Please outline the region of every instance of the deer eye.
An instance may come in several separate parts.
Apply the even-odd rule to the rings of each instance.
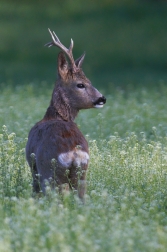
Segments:
[[[77,84],[77,87],[83,89],[81,88],[85,88],[84,84]]]

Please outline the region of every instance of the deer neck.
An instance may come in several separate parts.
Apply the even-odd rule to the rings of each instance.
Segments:
[[[77,115],[79,111],[75,109],[70,106],[68,97],[67,96],[59,86],[55,88],[53,92],[51,101],[49,106],[47,110],[43,119],[44,120],[52,120],[54,119],[66,121],[74,121],[74,120]]]

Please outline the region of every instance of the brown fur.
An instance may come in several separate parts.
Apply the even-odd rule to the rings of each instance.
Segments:
[[[30,131],[26,148],[26,157],[32,172],[33,182],[33,191],[37,193],[41,190],[45,193],[46,187],[46,181],[50,182],[51,187],[59,186],[60,188],[65,183],[69,184],[69,188],[78,190],[78,194],[81,199],[83,199],[85,192],[85,184],[86,172],[88,165],[88,160],[82,161],[81,166],[77,168],[75,160],[72,160],[69,167],[60,162],[60,155],[65,152],[65,157],[71,153],[73,158],[82,158],[86,156],[80,157],[80,153],[89,153],[88,148],[88,143],[74,122],[74,120],[80,109],[85,109],[93,107],[95,102],[99,99],[104,99],[105,104],[105,98],[92,86],[90,81],[86,77],[80,67],[83,60],[83,55],[76,61],[76,66],[80,66],[74,70],[70,67],[63,53],[61,52],[58,58],[58,79],[54,88],[50,104],[42,120],[35,124]],[[84,89],[78,88],[77,83],[82,83],[85,87]],[[80,175],[78,179],[78,169],[80,169]],[[78,147],[82,152],[77,151]]]

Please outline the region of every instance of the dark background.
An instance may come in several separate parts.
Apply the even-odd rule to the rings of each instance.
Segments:
[[[144,85],[152,86],[157,85],[162,81],[166,82],[167,78],[167,2],[163,1],[111,0],[105,0],[101,1],[97,0],[79,0],[35,1],[31,0],[17,1],[1,0],[0,5],[0,83],[1,87],[9,85],[15,86],[46,81],[53,86],[56,76],[56,71],[57,57],[59,49],[53,47],[48,49],[43,45],[51,40],[47,28],[54,30],[64,45],[69,46],[71,37],[74,41],[74,57],[78,58],[85,50],[86,56],[83,68],[85,73],[92,81],[96,86],[107,89],[110,85],[125,87],[130,84],[135,86]]]

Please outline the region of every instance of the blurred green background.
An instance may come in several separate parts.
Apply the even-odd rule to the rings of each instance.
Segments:
[[[55,1],[33,0],[16,1],[1,0],[0,5],[0,79],[1,88],[4,85],[23,85],[31,82],[38,83],[42,81],[46,81],[52,85],[56,78],[56,72],[57,56],[60,49],[54,48],[47,48],[43,45],[51,40],[47,28],[54,30],[62,42],[68,47],[70,43],[70,38],[74,39],[74,57],[77,58],[85,51],[86,57],[83,67],[85,73],[92,81],[95,86],[105,90],[113,84],[117,86],[125,87],[129,84],[140,85],[156,85],[162,80],[167,81],[167,1],[109,0],[83,0],[59,0]]]

